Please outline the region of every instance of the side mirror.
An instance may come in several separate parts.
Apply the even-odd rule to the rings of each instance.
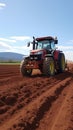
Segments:
[[[28,48],[30,46],[30,42],[28,42],[27,45]]]
[[[55,40],[55,44],[58,44],[58,40]]]

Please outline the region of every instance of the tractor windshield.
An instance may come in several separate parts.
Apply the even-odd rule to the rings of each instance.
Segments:
[[[54,41],[52,40],[42,40],[44,41],[40,41],[36,42],[39,43],[37,45],[37,49],[45,49],[49,50],[50,49],[54,49],[55,47]]]

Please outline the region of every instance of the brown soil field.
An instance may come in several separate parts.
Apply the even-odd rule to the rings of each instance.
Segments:
[[[73,130],[73,64],[69,64],[69,71],[66,70],[64,73],[56,74],[55,76],[51,77],[47,77],[42,75],[39,70],[34,70],[33,73],[31,77],[22,77],[22,75],[20,73],[20,67],[17,65],[0,65],[0,130]]]

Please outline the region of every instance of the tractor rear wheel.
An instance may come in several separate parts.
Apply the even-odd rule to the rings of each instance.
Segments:
[[[59,54],[59,58],[58,62],[59,68],[58,72],[64,72],[65,70],[65,65],[66,67],[65,61],[65,57],[63,53],[61,53]]]
[[[53,76],[55,73],[55,68],[54,59],[51,57],[47,57],[44,59],[43,68],[43,72],[46,76],[50,76],[48,75]]]
[[[28,59],[25,59],[21,61],[20,67],[20,71],[23,77],[24,76],[30,76],[32,73],[32,69],[26,69],[25,67],[28,61]]]

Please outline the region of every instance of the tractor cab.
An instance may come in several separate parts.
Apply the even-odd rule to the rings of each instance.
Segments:
[[[37,41],[37,48],[35,49],[44,49],[48,51],[56,50],[55,49],[55,44],[58,42],[56,41],[55,40],[51,38],[50,40],[48,36],[48,38],[38,39],[40,38],[36,39]]]
[[[33,42],[31,42],[33,47],[31,48],[33,48],[31,52],[31,53],[34,52],[34,53],[38,51],[39,53],[42,49],[43,52],[45,49],[46,53],[52,52],[51,51],[56,49],[55,44],[59,43],[58,42],[57,38],[55,38],[48,36],[50,37],[46,37],[36,38],[36,40],[33,36]],[[28,47],[30,44],[29,42]]]
[[[52,49],[56,46],[54,45],[58,43],[58,42],[57,38],[53,39],[55,38],[48,36],[50,37],[46,37],[36,38],[36,39],[38,46],[38,48],[45,49]]]

